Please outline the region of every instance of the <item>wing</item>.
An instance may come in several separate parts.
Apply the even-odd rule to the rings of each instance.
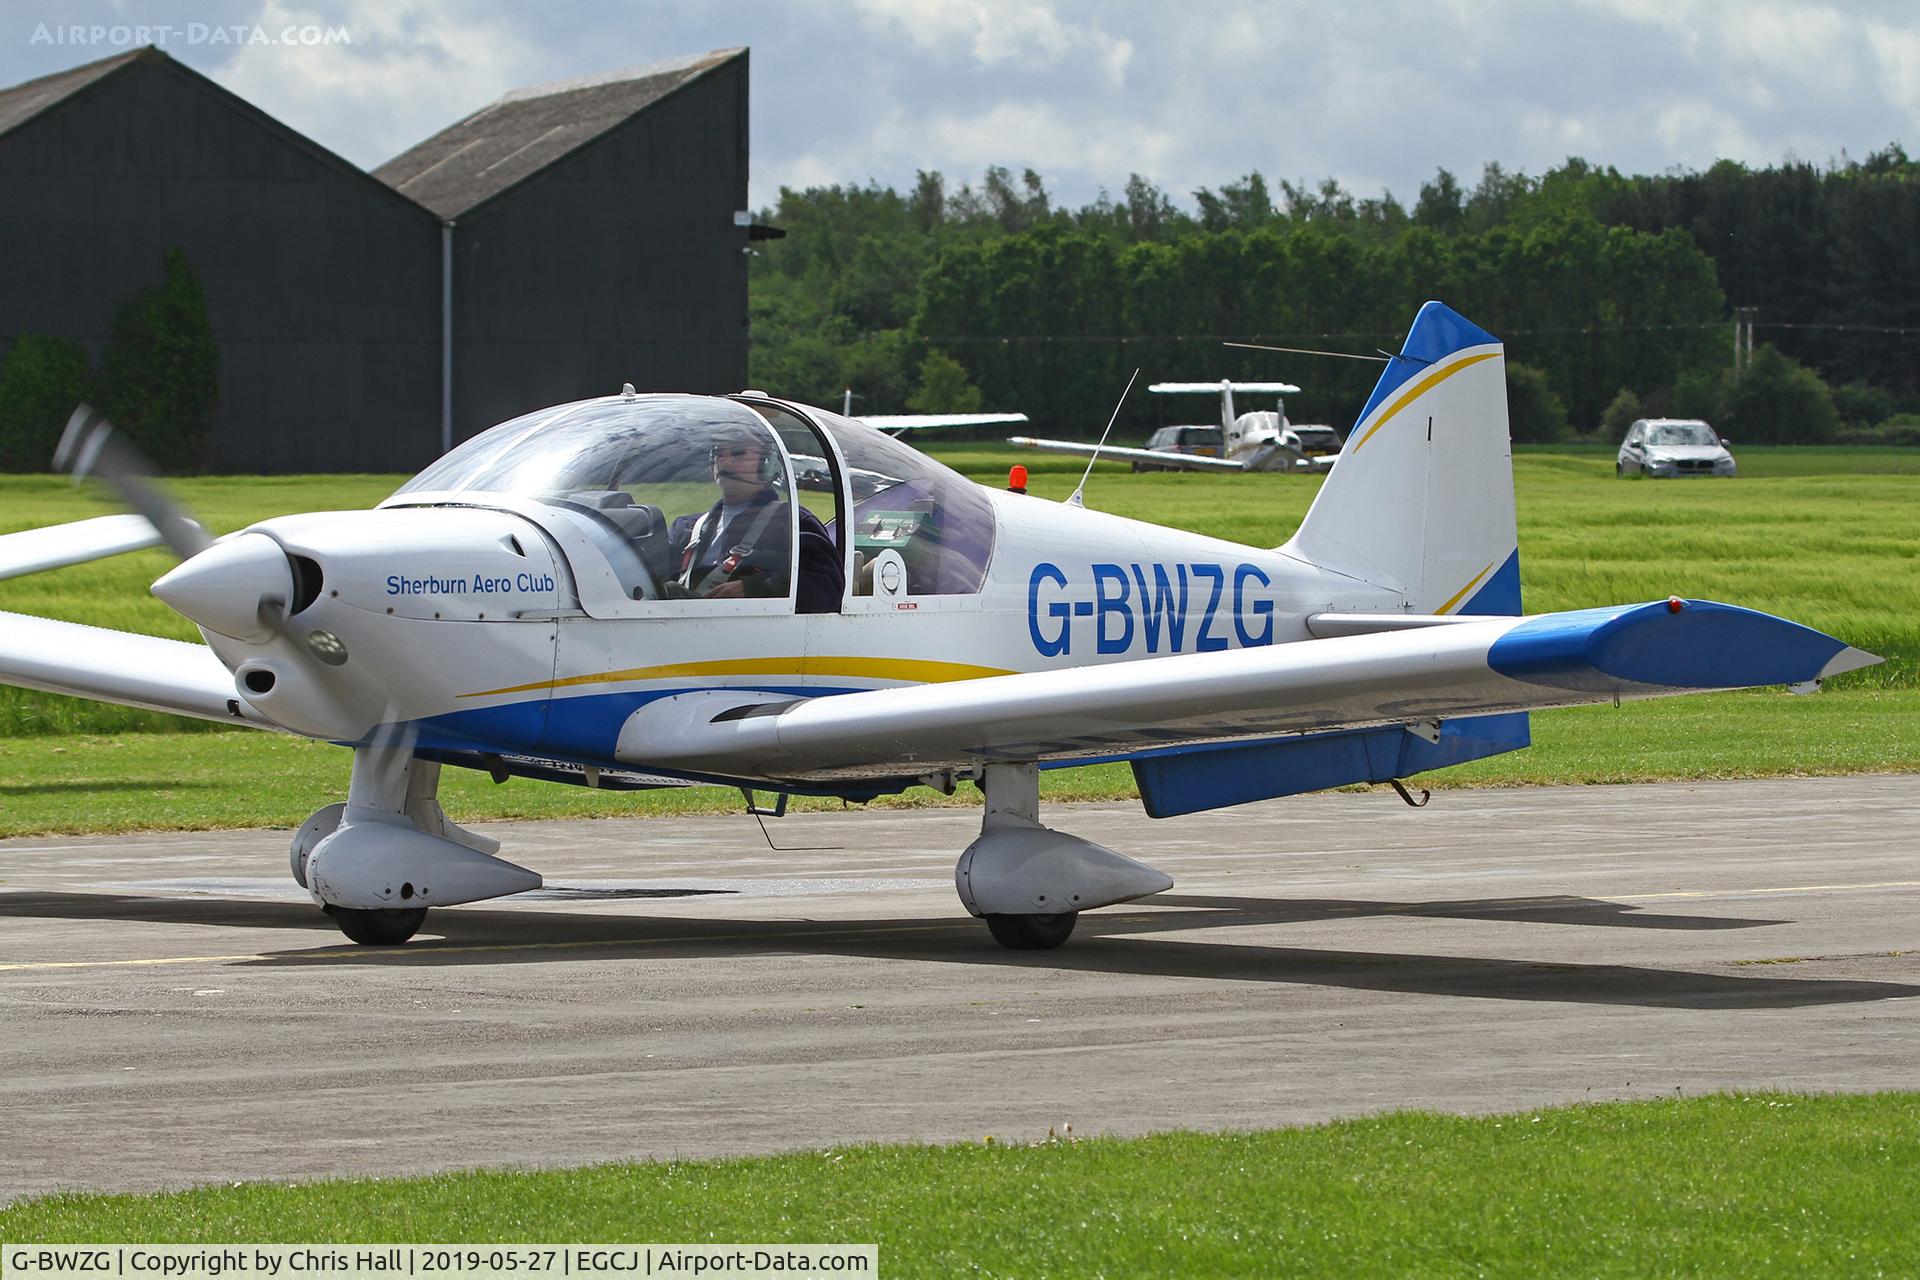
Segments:
[[[1193,383],[1164,382],[1151,384],[1148,388],[1150,392],[1164,394],[1220,394],[1223,388],[1235,392],[1288,395],[1300,393],[1301,388],[1292,384],[1277,382],[1252,382],[1230,381]]]
[[[0,683],[228,723],[273,727],[238,696],[233,676],[207,646],[0,611]]]
[[[1149,461],[1177,468],[1195,470],[1248,471],[1246,463],[1235,460],[1162,451],[1108,445],[1097,450],[1101,459],[1121,461]],[[1007,442],[1015,447],[1088,456],[1096,452],[1095,444],[1012,436]]]
[[[895,433],[912,430],[1026,423],[1030,419],[1023,413],[980,413],[974,414],[922,415],[861,415],[857,420],[878,429]]]
[[[143,515],[119,514],[0,535],[0,580],[73,565],[163,544],[161,534]]]
[[[1433,721],[1630,698],[1813,681],[1881,660],[1816,631],[1770,615],[1708,602],[1674,601],[1451,625],[804,699],[743,703],[739,695],[708,692],[651,703],[624,725],[615,755],[625,761],[673,761],[675,767],[726,776],[819,780],[922,774],[994,761],[1053,760],[1132,754],[1175,745],[1395,724],[1431,728]]]

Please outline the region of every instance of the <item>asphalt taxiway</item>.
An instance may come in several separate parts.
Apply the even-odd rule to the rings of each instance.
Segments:
[[[505,855],[545,873],[549,889],[520,899],[435,911],[418,939],[398,951],[353,948],[285,877],[285,831],[0,840],[0,1200],[61,1188],[114,1189],[765,1151],[869,1141],[1030,1140],[1070,1122],[1076,1134],[1265,1127],[1408,1106],[1469,1112],[1738,1088],[1863,1090],[1920,1084],[1920,775],[1444,793],[1416,812],[1387,792],[1306,797],[1154,823],[1132,806],[1050,806],[1046,821],[1165,868],[1178,885],[1150,901],[1088,914],[1060,952],[1004,952],[957,905],[950,867],[977,829],[977,811],[796,815],[770,825],[774,852],[749,817],[494,825]]]

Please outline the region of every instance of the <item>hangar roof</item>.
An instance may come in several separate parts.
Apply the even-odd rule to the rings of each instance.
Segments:
[[[376,169],[374,175],[444,219],[456,218],[547,167],[713,69],[747,52],[735,47],[517,90],[427,139]]]
[[[153,52],[150,48],[141,48],[45,76],[0,90],[0,135],[4,135],[99,80]]]

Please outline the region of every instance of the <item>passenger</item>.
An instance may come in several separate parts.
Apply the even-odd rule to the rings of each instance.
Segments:
[[[719,437],[709,454],[713,477],[720,490],[720,500],[700,516],[686,515],[675,522],[670,533],[670,549],[678,570],[679,594],[716,599],[785,597],[789,594],[789,505],[775,488],[781,466],[770,441],[744,430]],[[802,505],[799,509],[799,579],[796,609],[803,614],[838,611],[845,579],[838,551],[823,523]]]

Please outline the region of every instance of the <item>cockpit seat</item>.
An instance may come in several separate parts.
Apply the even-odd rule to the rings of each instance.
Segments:
[[[577,491],[568,495],[570,502],[589,509],[622,533],[656,579],[667,574],[670,559],[667,521],[661,509],[655,505],[635,503],[629,491],[614,490]]]

